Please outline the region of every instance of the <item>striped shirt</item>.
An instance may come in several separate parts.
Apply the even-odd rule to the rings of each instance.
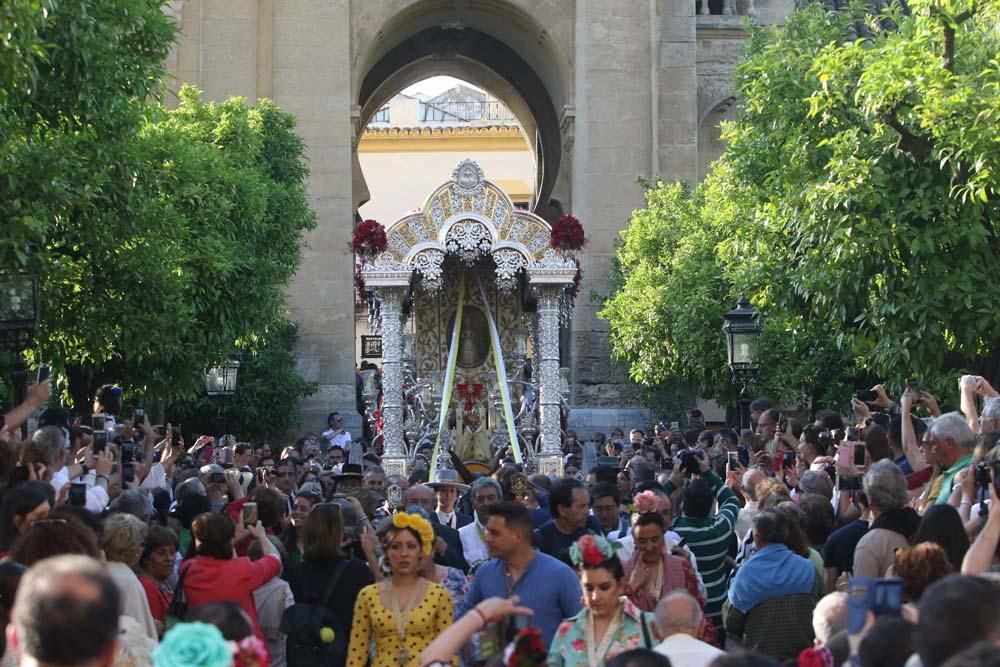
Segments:
[[[685,515],[677,518],[672,529],[687,541],[684,546],[694,554],[707,591],[705,614],[718,624],[721,618],[722,608],[727,596],[728,569],[726,559],[730,545],[733,540],[735,523],[740,508],[736,495],[711,471],[704,473],[703,478],[713,486],[719,506],[716,515],[705,518],[694,518]],[[675,488],[669,480],[665,486],[668,494],[672,494]]]

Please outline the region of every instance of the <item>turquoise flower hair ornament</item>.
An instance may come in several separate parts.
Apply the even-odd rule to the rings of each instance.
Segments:
[[[178,624],[166,633],[162,641],[152,654],[154,667],[230,667],[233,663],[233,652],[230,643],[226,641],[218,628],[212,625],[198,622]]]
[[[617,545],[613,545],[601,535],[588,534],[579,538],[569,549],[570,558],[576,568],[597,566],[612,558],[617,550]]]

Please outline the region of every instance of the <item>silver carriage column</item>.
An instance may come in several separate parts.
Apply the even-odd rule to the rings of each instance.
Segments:
[[[537,380],[539,391],[540,446],[538,456],[538,472],[549,476],[561,476],[563,472],[563,460],[561,450],[561,398],[559,330],[562,310],[566,306],[564,297],[567,289],[572,285],[577,271],[576,263],[549,249],[541,261],[528,269],[529,282],[538,294],[537,319],[537,348],[534,352],[537,365]]]
[[[396,267],[377,264],[365,266],[364,279],[366,287],[374,290],[380,305],[380,317],[382,337],[382,410],[383,428],[382,433],[384,446],[382,466],[387,475],[407,475],[407,458],[403,432],[403,337],[402,332],[403,324],[402,303],[409,286],[412,271]]]

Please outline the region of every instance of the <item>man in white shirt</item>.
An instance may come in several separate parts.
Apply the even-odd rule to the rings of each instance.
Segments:
[[[659,634],[666,638],[653,649],[671,660],[672,664],[688,667],[706,667],[724,652],[696,638],[703,619],[703,612],[696,599],[683,590],[676,590],[669,593],[661,599],[656,608],[656,622]]]
[[[112,467],[111,455],[107,450],[95,456],[88,455],[88,461],[83,464],[77,464],[67,467],[66,462],[69,456],[69,439],[66,430],[58,426],[44,426],[36,431],[31,440],[26,443],[22,461],[28,466],[42,465],[45,469],[41,477],[52,485],[58,498],[63,488],[70,483],[71,478],[79,477],[80,481],[87,484],[86,501],[86,509],[99,514],[106,508],[109,500],[107,489],[109,485],[109,477]]]
[[[735,533],[741,545],[750,529],[753,516],[758,512],[758,499],[755,492],[756,485],[765,479],[766,475],[758,467],[751,467],[744,472],[742,479],[743,493],[747,501],[746,505],[739,510],[735,526]]]
[[[328,424],[329,428],[322,433],[322,436],[328,439],[330,446],[337,446],[345,450],[348,449],[352,441],[351,433],[344,428],[343,419],[339,412],[332,412],[328,417]]]
[[[503,499],[502,490],[498,482],[490,477],[483,477],[475,480],[472,485],[472,498],[476,516],[473,522],[459,529],[464,555],[466,560],[470,567],[474,568],[480,563],[490,559],[490,555],[483,538],[485,531],[485,523],[488,517],[488,507]]]

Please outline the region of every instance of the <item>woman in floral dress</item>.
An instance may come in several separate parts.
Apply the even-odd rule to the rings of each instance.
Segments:
[[[597,667],[623,652],[637,648],[652,648],[656,641],[653,635],[653,616],[640,610],[624,596],[625,586],[625,573],[612,545],[601,536],[584,535],[570,549],[570,556],[580,575],[583,592],[584,610],[561,624],[550,646],[547,663],[549,667]]]

